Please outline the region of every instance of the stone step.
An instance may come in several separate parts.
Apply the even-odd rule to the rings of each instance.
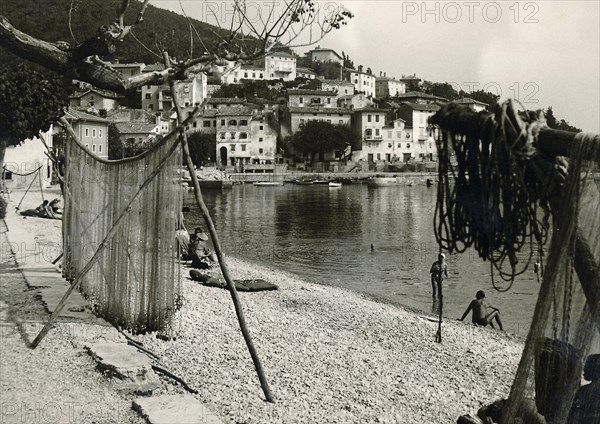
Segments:
[[[136,411],[151,424],[223,424],[223,422],[203,404],[191,395],[183,394],[185,395],[163,395],[154,397],[138,398],[133,401],[132,408]]]
[[[150,394],[160,387],[160,380],[152,368],[152,361],[150,358],[133,347],[123,343],[109,342],[107,343],[97,343],[85,346],[86,350],[97,361],[97,368],[111,378],[111,384],[115,390],[121,393]]]

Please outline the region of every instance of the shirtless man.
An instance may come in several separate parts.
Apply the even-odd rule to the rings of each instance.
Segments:
[[[444,277],[448,279],[448,274],[445,260],[445,256],[442,252],[438,256],[438,260],[433,263],[430,270],[433,298],[437,297],[436,296],[436,292],[439,293],[439,297],[442,298],[442,284]]]
[[[462,322],[471,310],[472,312],[472,323],[479,325],[484,326],[491,325],[494,329],[493,321],[495,320],[501,331],[503,328],[500,318],[499,309],[496,308],[487,304],[484,291],[480,290],[476,294],[476,299],[472,300],[460,319]],[[488,308],[493,310],[488,313]]]

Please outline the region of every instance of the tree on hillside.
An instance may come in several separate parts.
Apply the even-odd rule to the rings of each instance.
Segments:
[[[344,51],[342,51],[343,65],[344,68],[351,69],[356,69],[354,68],[354,64],[353,62],[348,55],[346,55]]]
[[[120,133],[115,123],[110,122],[108,126],[108,131],[107,135],[108,141],[108,159],[111,160],[121,159],[126,156],[124,150],[125,148],[124,144],[121,140]]]
[[[451,84],[445,82],[443,83],[424,81],[422,85],[422,90],[426,93],[445,98],[449,100],[453,100],[457,98],[459,94],[458,93]]]
[[[48,131],[51,125],[61,117],[68,103],[68,89],[61,79],[55,75],[26,64],[16,64],[0,69],[0,169],[3,168],[6,147],[19,145],[22,141],[36,137],[41,132]]]
[[[468,97],[475,100],[488,104],[487,110],[491,110],[498,102],[500,96],[483,90],[479,90],[468,93],[462,90],[458,93],[460,97]]]
[[[188,135],[188,141],[190,153],[193,162],[196,167],[204,166],[208,162],[216,160],[216,135],[204,133],[197,131]]]
[[[325,121],[311,120],[306,123],[301,124],[298,131],[293,136],[291,142],[291,146],[304,157],[308,158],[312,164],[317,154],[321,155],[334,150],[343,150],[353,142],[350,137],[346,126],[338,126]]]
[[[544,111],[544,115],[547,124],[549,128],[555,129],[572,132],[581,132],[581,129],[570,125],[568,122],[563,119],[559,120],[559,119],[555,117],[552,107],[550,106]]]

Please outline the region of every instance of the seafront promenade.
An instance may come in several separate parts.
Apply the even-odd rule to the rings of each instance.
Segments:
[[[265,403],[248,352],[242,339],[228,291],[202,286],[188,278],[189,268],[182,266],[183,304],[176,329],[176,338],[169,341],[159,340],[154,333],[133,337],[160,357],[160,364],[182,378],[199,393],[193,396],[204,403],[225,423],[409,423],[455,423],[458,415],[473,413],[482,405],[507,396],[523,345],[520,340],[507,334],[455,321],[443,322],[443,343],[435,343],[436,322],[433,317],[413,313],[393,305],[382,304],[345,289],[320,286],[306,282],[301,277],[227,256],[227,264],[234,279],[261,278],[280,286],[278,292],[240,293],[246,319],[276,400],[274,404]],[[130,410],[131,398],[113,392],[106,377],[94,373],[94,365],[84,352],[82,336],[93,334],[97,324],[63,319],[35,351],[28,350],[18,334],[2,347],[3,361],[2,384],[11,401],[41,399],[59,404],[94,401],[95,407],[110,412],[110,416],[97,422],[138,422]],[[21,196],[14,192],[8,210],[8,243],[24,244],[28,252],[60,245],[60,222],[16,216],[14,206]],[[5,325],[11,326],[23,316],[23,305],[10,296],[2,296],[9,314]],[[185,393],[181,386],[164,379],[158,393]],[[43,313],[26,329],[30,339],[46,318]],[[40,193],[27,196],[22,208],[33,207]],[[29,259],[16,253],[16,259],[20,266]],[[88,422],[84,414],[70,422]],[[34,375],[40,383],[33,385],[29,382]],[[219,278],[219,270],[215,267],[213,274]],[[87,389],[73,391],[74,386]],[[14,419],[6,422],[27,422]],[[53,267],[47,262],[42,268]],[[55,259],[50,254],[44,260]]]

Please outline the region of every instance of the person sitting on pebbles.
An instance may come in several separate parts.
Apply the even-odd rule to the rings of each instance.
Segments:
[[[472,323],[482,326],[491,325],[494,329],[493,321],[495,320],[498,325],[500,330],[504,330],[500,318],[500,313],[499,309],[492,306],[485,301],[485,293],[483,290],[479,290],[476,294],[476,298],[472,300],[460,319],[461,322],[472,310]],[[492,313],[487,311],[492,308]]]
[[[206,242],[209,238],[207,234],[203,232],[202,228],[198,227],[190,237],[189,252],[189,256],[192,260],[191,267],[198,269],[208,269],[213,261],[213,255],[208,248]]]

